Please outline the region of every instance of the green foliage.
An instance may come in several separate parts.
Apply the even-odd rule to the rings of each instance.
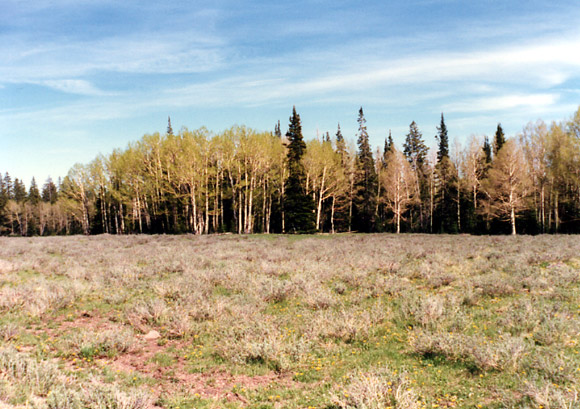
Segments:
[[[358,138],[357,142],[358,146],[356,161],[355,190],[355,216],[353,224],[355,230],[366,232],[373,231],[375,222],[377,179],[375,164],[371,149],[364,114],[361,106],[357,122],[359,125]]]
[[[414,171],[424,174],[425,172],[424,166],[426,165],[427,160],[428,148],[423,141],[422,134],[419,130],[415,121],[412,121],[409,128],[409,132],[406,136],[405,142],[403,146],[403,152],[412,166]]]
[[[436,137],[438,141],[438,145],[437,160],[439,164],[444,158],[449,158],[449,144],[448,131],[444,119],[443,112],[441,115],[441,120],[440,124],[437,128],[438,133]]]
[[[289,130],[286,134],[288,141],[287,160],[289,172],[289,176],[285,183],[285,192],[284,203],[286,219],[286,231],[292,233],[311,232],[315,230],[314,205],[311,196],[306,194],[306,176],[302,159],[306,150],[306,145],[303,139],[300,118],[296,111],[295,107],[293,107],[293,112],[290,118]]]
[[[484,143],[482,149],[484,153],[485,157],[485,163],[490,164],[492,160],[492,149],[491,145],[487,136],[485,136]]]
[[[28,197],[28,201],[33,205],[37,205],[41,200],[41,198],[40,193],[34,177],[32,180],[29,189]]]
[[[498,124],[497,127],[494,138],[494,156],[497,156],[500,150],[503,146],[505,144],[506,140],[501,124]]]
[[[264,233],[310,231],[315,228],[322,232],[353,231],[383,231],[394,218],[383,174],[387,171],[387,156],[396,148],[390,130],[381,156],[374,157],[362,107],[358,117],[357,149],[343,137],[339,124],[335,141],[331,141],[329,132],[323,132],[321,148],[307,155],[299,118],[294,110],[287,139],[282,137],[279,121],[272,132],[259,132],[239,125],[216,134],[206,129],[173,131],[169,116],[167,132],[148,134],[124,149],[116,149],[108,155],[98,155],[91,163],[74,165],[66,177],[56,183],[49,178],[41,188],[33,181],[27,191],[21,180],[5,174],[0,183],[0,234],[29,236],[33,235],[163,233]],[[430,232],[509,233],[509,226],[490,204],[491,200],[484,188],[493,185],[498,174],[490,171],[508,142],[499,123],[493,141],[472,136],[467,147],[458,151],[450,158],[448,131],[443,114],[437,130],[437,160],[429,163],[428,150],[416,123],[411,123],[402,149],[415,175],[414,191],[402,196],[414,198],[407,212],[396,219],[403,223],[402,231]],[[524,152],[524,165],[519,171],[529,173],[530,183],[518,215],[518,231],[530,234],[555,232],[576,233],[580,231],[580,178],[576,170],[580,167],[579,110],[570,120],[548,126],[540,122],[526,126],[521,134],[511,138]]]
[[[52,179],[49,177],[43,186],[42,191],[42,200],[53,205],[57,203],[58,197],[58,190]]]

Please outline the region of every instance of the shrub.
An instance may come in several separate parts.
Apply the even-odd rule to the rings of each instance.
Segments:
[[[111,357],[129,351],[135,342],[135,335],[131,330],[121,327],[114,329],[107,330],[100,332],[96,332],[84,329],[70,334],[64,337],[60,343],[60,347],[66,354],[75,353],[84,358]]]
[[[347,384],[338,391],[334,391],[331,395],[331,400],[338,408],[345,409],[381,409],[388,408],[413,409],[420,408],[421,404],[418,399],[416,394],[410,386],[409,380],[405,373],[397,374],[387,367],[383,367],[369,372],[364,372],[360,371],[347,376]]]
[[[516,371],[521,368],[523,359],[529,351],[529,347],[522,338],[517,337],[505,336],[497,342],[491,342],[479,336],[438,332],[427,332],[420,330],[413,333],[408,339],[413,352],[426,356],[441,355],[451,360],[462,362],[468,367],[474,370],[485,371],[489,370]]]
[[[33,393],[40,396],[45,396],[56,383],[58,374],[57,368],[53,365],[47,362],[38,362],[32,358],[13,349],[0,349],[0,372],[6,376],[13,382],[21,382],[28,386]]]
[[[547,381],[540,381],[532,383],[527,382],[524,390],[523,391],[524,395],[530,399],[537,407],[541,407],[547,409],[576,409],[580,408],[580,400],[578,395],[578,391],[574,388],[560,388]]]

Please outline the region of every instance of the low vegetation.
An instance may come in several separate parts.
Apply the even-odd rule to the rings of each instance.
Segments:
[[[480,237],[436,235],[339,235],[305,236],[232,236],[109,236],[29,238],[0,238],[0,408],[136,408],[316,408],[320,409],[429,408],[580,408],[580,242],[571,236]]]

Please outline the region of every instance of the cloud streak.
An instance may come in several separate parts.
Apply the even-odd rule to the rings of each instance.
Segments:
[[[62,92],[74,94],[84,95],[91,96],[102,96],[107,95],[107,93],[97,88],[89,82],[84,80],[72,79],[68,79],[66,80],[50,80],[42,82],[41,84]]]

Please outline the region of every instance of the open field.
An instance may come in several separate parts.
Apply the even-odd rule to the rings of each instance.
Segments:
[[[28,238],[0,238],[0,407],[71,408],[335,408],[580,408],[580,239],[575,236],[495,237],[378,235],[264,236],[120,236]]]

